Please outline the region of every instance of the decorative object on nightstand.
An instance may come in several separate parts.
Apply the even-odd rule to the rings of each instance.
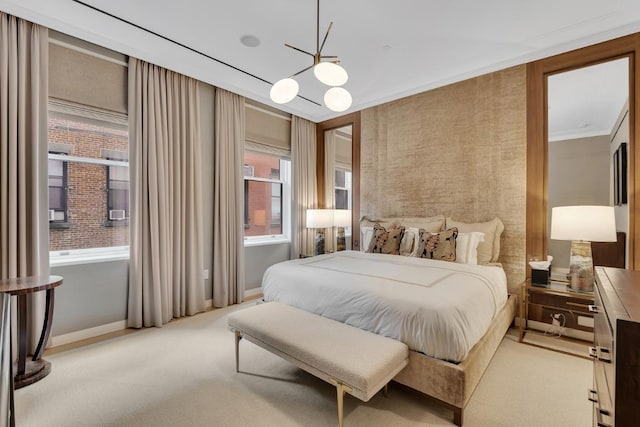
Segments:
[[[345,209],[334,209],[334,216],[333,225],[337,227],[337,236],[336,251],[341,251],[346,249],[345,227],[351,225],[351,210]]]
[[[306,228],[317,229],[317,230],[314,242],[314,255],[324,254],[324,229],[326,228],[333,227],[334,213],[332,209],[307,209],[306,214]]]
[[[614,208],[609,206],[564,206],[552,208],[550,238],[556,240],[568,240],[572,242],[571,247],[569,279],[569,288],[575,291],[592,292],[594,283],[593,264],[591,246],[591,242],[616,242],[616,232]]]
[[[531,268],[531,283],[534,285],[549,286],[551,265],[553,258],[551,255],[547,256],[547,261],[530,261],[529,264]]]

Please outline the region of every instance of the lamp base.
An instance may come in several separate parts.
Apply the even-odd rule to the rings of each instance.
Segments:
[[[338,227],[337,230],[337,236],[336,251],[341,251],[346,250],[346,244],[345,231],[344,227]]]
[[[593,292],[594,286],[593,259],[592,261],[591,243],[587,241],[572,241],[571,246],[570,265],[568,277],[569,283],[569,289],[578,292]]]
[[[325,242],[324,237],[324,233],[322,230],[318,230],[314,241],[314,255],[320,255],[325,253],[324,244]]]

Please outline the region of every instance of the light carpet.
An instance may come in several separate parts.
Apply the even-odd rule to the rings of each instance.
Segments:
[[[235,373],[234,336],[227,328],[227,314],[255,303],[250,302],[175,321],[161,328],[151,328],[79,348],[45,356],[52,364],[52,373],[37,383],[16,391],[15,399],[17,427],[152,426],[337,426],[335,388],[245,340],[241,341],[240,358],[241,373]],[[591,406],[585,397],[592,382],[592,363],[587,360],[519,343],[510,333],[503,341],[469,403],[465,413],[464,426],[492,427],[543,426],[582,427],[591,425]],[[380,392],[366,404],[351,396],[345,397],[345,426],[452,426],[452,412],[426,399],[418,393],[392,382],[387,399]]]

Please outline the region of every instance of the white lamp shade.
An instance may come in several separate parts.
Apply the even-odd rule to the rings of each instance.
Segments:
[[[325,228],[333,226],[334,214],[332,209],[307,209],[306,214],[306,228]]]
[[[335,87],[328,89],[324,96],[324,100],[326,107],[335,112],[342,112],[346,110],[351,106],[352,102],[352,98],[349,92],[345,89],[341,87]]]
[[[332,86],[341,86],[345,84],[348,79],[348,75],[345,69],[339,65],[335,63],[329,62],[322,62],[314,66],[314,74],[318,80],[327,85]]]
[[[614,208],[610,206],[564,206],[552,208],[551,225],[551,229],[550,238],[556,240],[586,241],[593,242],[613,242],[617,241]]]
[[[351,210],[345,209],[335,209],[334,212],[333,225],[340,227],[351,226]]]
[[[270,97],[272,101],[278,104],[283,104],[288,102],[292,100],[298,93],[299,89],[299,85],[294,79],[290,78],[285,78],[276,82],[272,87],[270,91]]]

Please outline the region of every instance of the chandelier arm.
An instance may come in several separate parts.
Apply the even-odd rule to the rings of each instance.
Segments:
[[[316,65],[314,64],[310,65],[312,66],[307,67],[300,71],[290,76],[290,77],[294,77],[301,74],[306,71],[314,67]]]
[[[299,48],[293,46],[286,43],[285,42],[285,46],[292,49],[297,51],[308,55],[312,57],[316,56],[315,55],[309,52],[303,50]]]
[[[330,23],[324,37],[322,44],[318,50],[318,53],[321,53],[327,39],[330,31],[332,27],[333,23],[334,22],[330,22]]]
[[[321,59],[330,58],[338,59],[337,58],[339,57],[336,55],[324,55],[320,56]]]

